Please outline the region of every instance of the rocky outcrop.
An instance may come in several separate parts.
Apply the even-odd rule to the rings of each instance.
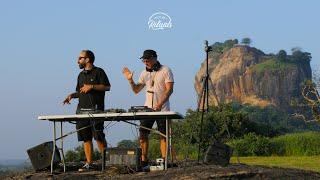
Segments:
[[[209,59],[209,74],[210,78],[209,85],[209,105],[217,105],[220,103],[235,101],[245,104],[249,104],[264,107],[268,105],[274,105],[284,110],[291,111],[291,104],[293,100],[301,100],[301,84],[307,79],[311,79],[311,68],[309,62],[298,63],[288,62],[280,62],[275,55],[267,55],[258,49],[244,45],[235,45],[235,46],[218,55],[212,55]],[[202,91],[202,80],[205,74],[206,68],[206,64],[204,60],[195,78],[195,88],[199,98]]]

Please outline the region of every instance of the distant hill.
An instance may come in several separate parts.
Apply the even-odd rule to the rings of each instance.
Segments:
[[[0,176],[2,176],[14,173],[23,172],[32,168],[31,162],[29,160],[19,159],[0,159]]]
[[[235,101],[243,104],[247,104],[255,106],[264,107],[271,105],[276,107],[289,113],[293,113],[295,109],[291,106],[292,102],[302,102],[301,87],[304,81],[312,78],[312,74],[310,65],[311,53],[303,52],[299,49],[295,49],[290,56],[285,51],[280,50],[278,54],[266,54],[262,51],[256,48],[241,44],[238,44],[238,40],[228,40],[223,43],[217,42],[211,46],[213,50],[209,55],[209,74],[211,80],[209,86],[209,105],[215,105],[222,103],[226,103]],[[201,66],[195,77],[195,88],[199,98],[202,90],[202,78],[205,75],[206,65],[205,60]]]
[[[30,162],[29,160],[23,159],[0,159],[0,166],[18,166],[24,164],[29,164]]]

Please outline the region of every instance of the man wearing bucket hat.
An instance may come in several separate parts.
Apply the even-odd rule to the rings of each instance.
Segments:
[[[171,70],[169,67],[160,64],[156,51],[149,49],[144,51],[142,57],[140,57],[146,68],[141,72],[139,79],[137,83],[134,82],[133,77],[133,73],[126,67],[124,67],[122,72],[128,81],[134,93],[137,94],[145,87],[146,96],[145,105],[146,106],[155,110],[156,111],[170,111],[170,107],[169,98],[173,91],[174,78]],[[141,128],[139,129],[140,135],[139,140],[142,153],[141,159],[142,161],[142,166],[148,166],[148,144],[149,146],[148,137],[151,131]],[[165,121],[157,120],[151,121],[145,121],[141,120],[140,125],[151,129],[155,121],[157,122],[158,129],[161,133],[165,134],[166,130],[166,125]],[[160,136],[160,149],[163,160],[166,156],[166,141],[165,137]]]

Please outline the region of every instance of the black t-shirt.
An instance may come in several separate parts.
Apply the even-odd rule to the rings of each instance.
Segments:
[[[95,85],[99,84],[103,84],[107,86],[110,86],[110,84],[107,76],[103,69],[94,66],[91,70],[84,70],[79,73],[77,83],[76,90],[79,94],[79,101],[77,109],[78,112],[81,109],[87,109],[104,110],[104,105],[105,91],[100,91],[92,90],[87,93],[80,93],[80,89],[84,84]]]

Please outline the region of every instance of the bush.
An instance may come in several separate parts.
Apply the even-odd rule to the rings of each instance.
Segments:
[[[234,137],[240,137],[248,132],[248,127],[251,127],[250,123],[247,118],[246,114],[238,111],[236,112],[231,104],[223,104],[218,107],[211,107],[208,113],[205,113],[203,121],[202,136],[200,139],[199,133],[201,121],[201,113],[196,111],[189,110],[184,120],[176,121],[172,123],[173,140],[172,140],[176,153],[181,157],[193,157],[197,156],[198,144],[202,138],[201,148],[202,150],[206,150],[211,143],[215,140],[222,142],[224,142],[228,139]]]
[[[159,139],[158,135],[154,133],[150,133],[149,140],[148,158],[148,159],[153,160],[158,159],[156,158],[161,158],[160,147]]]
[[[206,150],[209,145],[215,140],[222,142],[230,141],[230,139],[240,138],[253,131],[256,135],[272,137],[284,132],[286,129],[282,130],[280,125],[275,127],[275,121],[276,121],[283,117],[276,111],[270,108],[264,109],[238,104],[240,103],[229,103],[227,104],[220,104],[219,106],[211,107],[208,113],[205,113],[204,117],[202,133],[202,150]],[[184,120],[173,121],[172,125],[173,141],[174,149],[179,158],[190,158],[197,157],[199,140],[200,142],[199,132],[201,113],[193,110],[188,110]],[[265,143],[265,141],[261,141],[261,143]],[[269,123],[263,123],[265,122],[271,122]]]
[[[121,140],[121,141],[117,143],[117,147],[120,148],[138,148],[139,146],[138,140]]]
[[[83,147],[83,145],[79,145],[81,146],[77,146],[74,150],[68,150],[65,155],[65,160],[68,162],[78,162],[85,161],[85,155]],[[94,149],[92,157],[93,160],[97,160],[101,159],[101,155],[99,151],[96,149]]]
[[[254,133],[249,133],[242,138],[237,140],[234,140],[228,143],[234,150],[233,150],[235,155],[242,156],[267,156],[271,155],[271,143],[269,138],[257,135]]]

